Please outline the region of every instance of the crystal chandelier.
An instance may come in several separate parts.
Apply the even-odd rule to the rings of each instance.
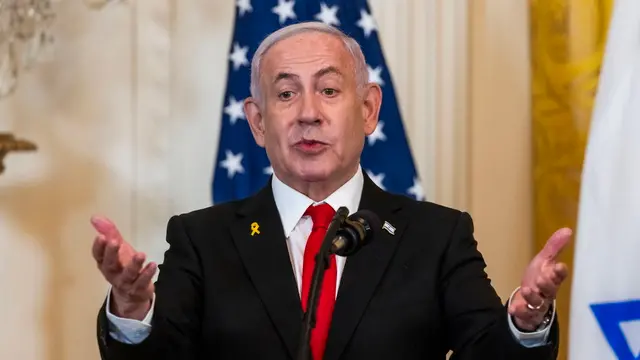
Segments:
[[[29,69],[45,54],[51,54],[54,38],[51,32],[51,27],[56,17],[53,6],[54,0],[0,0],[0,99],[9,95],[15,91],[20,73]],[[98,9],[116,0],[85,0],[85,4],[90,8]]]
[[[54,37],[51,32],[51,27],[56,15],[52,5],[55,0],[0,0],[0,101],[15,91],[21,71],[29,69],[46,53],[52,50]],[[26,151],[35,151],[38,147],[33,143],[23,139],[18,139],[12,134],[0,131],[0,175],[4,172],[3,160],[9,152]],[[96,9],[101,8],[105,5],[120,0],[83,0],[89,8]]]

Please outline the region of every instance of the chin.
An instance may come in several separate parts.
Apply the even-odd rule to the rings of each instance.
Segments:
[[[335,173],[335,169],[327,166],[323,166],[320,164],[315,164],[304,164],[301,166],[297,166],[295,172],[298,178],[303,181],[308,182],[319,182],[324,181],[328,179]]]
[[[330,178],[330,173],[326,172],[316,171],[306,171],[304,172],[298,172],[298,176],[302,181],[309,182],[321,182],[326,180]]]

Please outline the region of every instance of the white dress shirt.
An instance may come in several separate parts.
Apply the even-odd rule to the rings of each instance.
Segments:
[[[294,274],[297,282],[299,293],[301,292],[303,262],[305,246],[312,229],[312,221],[310,216],[303,216],[309,206],[327,203],[335,210],[342,206],[348,207],[350,215],[358,210],[364,182],[364,177],[360,166],[357,173],[346,183],[322,202],[316,202],[286,185],[273,174],[272,189],[275,202],[280,215],[286,239]],[[110,335],[116,340],[130,344],[136,344],[141,342],[150,334],[155,300],[155,294],[150,311],[142,321],[120,318],[112,314],[107,305],[107,316],[110,322]],[[538,332],[522,333],[515,327],[509,315],[508,321],[514,337],[520,341],[522,345],[529,347],[545,345],[549,334],[550,326]],[[337,273],[336,296],[346,259],[345,257],[336,256]],[[110,304],[110,289],[107,296],[107,304]],[[555,317],[555,303],[553,315]]]

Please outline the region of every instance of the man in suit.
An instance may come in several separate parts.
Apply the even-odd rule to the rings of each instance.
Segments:
[[[454,359],[556,359],[558,347],[558,329],[554,306],[556,292],[567,275],[567,266],[554,260],[571,236],[570,229],[559,229],[526,269],[521,282],[504,305],[492,287],[475,240],[471,217],[464,212],[382,191],[362,171],[359,161],[365,138],[375,130],[381,103],[381,88],[369,82],[365,59],[357,43],[336,29],[321,23],[303,23],[282,28],[265,39],[252,58],[251,97],[245,100],[245,113],[256,142],[265,148],[275,173],[267,185],[254,196],[172,217],[168,223],[167,240],[169,244],[156,284],[151,281],[157,267],[123,239],[113,222],[95,215],[91,221],[98,233],[92,249],[99,268],[111,287],[98,316],[98,342],[103,359],[295,359],[314,260],[329,221],[339,207],[346,206],[352,213],[360,209],[369,209],[391,226],[377,230],[374,240],[349,258],[333,256],[322,285],[315,328],[310,341],[314,359],[443,359],[451,349]]]

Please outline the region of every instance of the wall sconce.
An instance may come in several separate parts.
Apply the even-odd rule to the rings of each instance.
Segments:
[[[36,145],[29,141],[20,139],[16,139],[14,135],[7,133],[0,133],[0,174],[4,173],[5,167],[3,163],[5,156],[11,152],[34,151],[37,149]]]

